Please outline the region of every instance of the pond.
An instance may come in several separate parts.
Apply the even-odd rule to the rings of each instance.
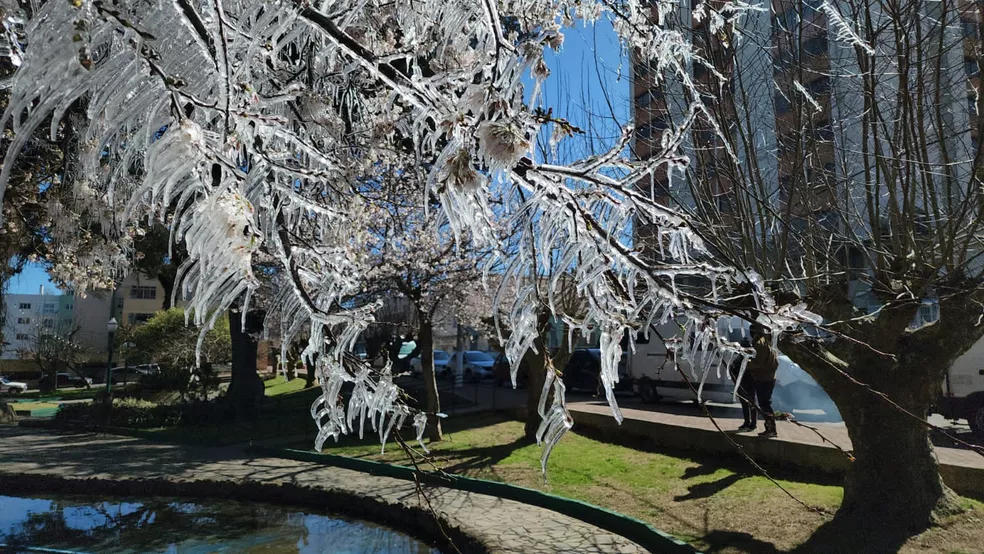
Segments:
[[[204,554],[216,552],[257,553],[388,553],[436,554],[440,551],[418,540],[384,526],[322,513],[315,513],[259,503],[203,500],[189,501],[171,498],[126,498],[98,501],[86,497],[56,496],[45,498],[0,496],[0,554],[52,551],[115,553],[155,552]]]

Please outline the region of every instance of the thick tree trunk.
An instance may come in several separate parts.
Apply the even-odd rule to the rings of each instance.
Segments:
[[[982,331],[971,323],[977,315],[971,303],[948,302],[941,307],[941,320],[933,325],[915,332],[907,329],[917,307],[899,310],[870,321],[857,321],[839,330],[857,340],[837,340],[830,344],[784,344],[784,350],[825,389],[843,416],[853,447],[854,460],[846,475],[843,502],[833,522],[811,540],[812,546],[827,548],[837,544],[845,537],[865,537],[866,544],[851,544],[851,549],[859,551],[893,551],[908,538],[926,529],[943,516],[961,511],[956,496],[942,481],[926,423],[922,420],[939,397],[945,372],[957,358],[979,339]]]
[[[424,383],[426,403],[426,410],[428,414],[428,436],[431,442],[444,440],[440,420],[441,419],[435,415],[440,412],[440,401],[434,365],[433,352],[433,324],[426,314],[419,314],[420,328],[418,335],[417,349],[419,349]]]
[[[953,513],[956,496],[943,484],[926,425],[905,415],[887,403],[873,400],[862,402],[838,403],[853,445],[855,459],[846,474],[843,503],[836,517],[865,522],[866,526],[899,526],[903,531],[918,532],[930,526],[937,516]],[[921,416],[929,409],[929,403],[907,404],[904,408]]]
[[[256,404],[264,398],[264,385],[256,370],[257,342],[252,334],[261,331],[264,316],[263,312],[251,311],[245,314],[246,322],[244,333],[242,324],[244,315],[238,310],[230,309],[229,314],[232,351],[232,376],[229,388],[226,395],[237,417],[241,418],[251,415]]]

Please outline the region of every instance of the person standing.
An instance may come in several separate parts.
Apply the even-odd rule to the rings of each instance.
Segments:
[[[748,370],[743,373],[739,383],[739,373],[743,359],[740,356],[735,362],[730,365],[729,370],[732,380],[736,383],[738,390],[738,396],[741,404],[744,423],[738,428],[738,432],[747,432],[754,431],[757,427],[757,415],[755,403],[755,388],[751,377]],[[752,345],[745,340],[741,346],[749,347]]]
[[[755,396],[758,402],[758,406],[763,414],[765,429],[759,436],[766,438],[773,438],[777,436],[776,422],[772,404],[772,395],[775,387],[778,364],[778,355],[771,343],[771,339],[766,328],[758,323],[751,325],[751,334],[752,344],[755,354],[748,364],[747,372],[751,374]]]

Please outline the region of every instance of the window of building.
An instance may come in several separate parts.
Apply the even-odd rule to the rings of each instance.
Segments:
[[[47,329],[53,328],[54,324],[54,320],[52,319],[44,319],[42,322],[42,327],[45,328],[49,328]]]
[[[965,73],[969,76],[975,76],[979,74],[979,66],[977,60],[972,58],[966,58],[964,62],[965,66]]]
[[[823,56],[828,53],[828,39],[826,34],[815,36],[804,41],[802,45],[802,50],[803,54],[815,57]]]
[[[649,107],[653,101],[662,99],[663,96],[661,91],[655,88],[651,88],[637,96],[635,99],[636,105],[640,107]]]
[[[813,131],[812,135],[814,140],[820,142],[832,142],[834,139],[834,134],[832,126],[828,120],[817,124]]]
[[[804,17],[810,16],[820,11],[820,7],[822,4],[822,0],[804,0],[803,5],[803,11]]]
[[[46,315],[57,314],[58,312],[58,305],[53,303],[44,303],[42,309],[42,313]]]
[[[22,333],[18,333],[17,335],[16,333],[16,340],[23,341],[30,340],[30,336],[27,334]]]
[[[699,62],[695,62],[693,66],[693,76],[696,81],[704,77],[708,72],[708,68],[704,64]]]
[[[31,308],[31,304],[29,303],[20,303],[19,305],[19,309],[24,310],[30,310]]]
[[[31,323],[31,318],[18,318],[17,323],[20,324],[26,325]]]
[[[151,318],[153,317],[154,313],[129,313],[128,316],[128,323],[131,325],[139,324],[147,322]]]
[[[783,93],[777,92],[775,95],[775,107],[777,114],[784,114],[790,111],[791,105],[789,101]]]
[[[829,77],[823,76],[809,83],[805,87],[811,96],[815,98],[821,97],[829,94],[831,89],[831,82]]]
[[[130,299],[156,299],[157,295],[157,287],[155,286],[135,285],[130,287]]]
[[[962,20],[961,23],[962,29],[962,33],[965,38],[976,38],[978,29],[978,24],[976,21],[972,21]]]
[[[792,184],[792,180],[791,176],[785,175],[787,176],[780,176],[778,184],[780,189],[778,190],[780,201],[785,201],[789,199]]]

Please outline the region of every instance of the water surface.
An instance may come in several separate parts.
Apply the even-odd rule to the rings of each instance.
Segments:
[[[440,554],[438,550],[418,540],[384,526],[334,515],[307,512],[259,503],[203,500],[188,501],[172,498],[128,498],[100,501],[87,497],[71,497],[25,498],[0,495],[0,546],[0,554],[31,552],[31,548],[44,548],[80,552],[124,554],[150,552],[185,553],[313,553]]]

